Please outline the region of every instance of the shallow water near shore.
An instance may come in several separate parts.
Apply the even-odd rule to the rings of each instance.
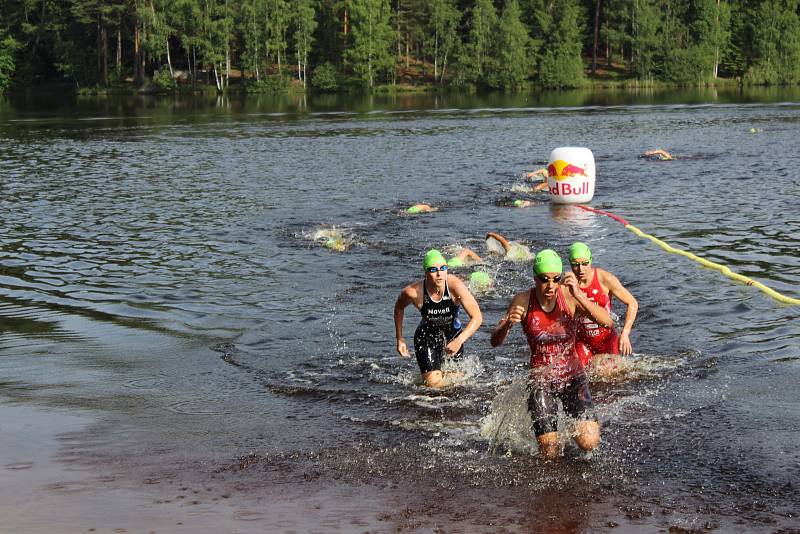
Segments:
[[[785,92],[502,96],[303,97],[190,100],[158,98],[54,100],[14,99],[0,103],[0,397],[0,417],[16,437],[0,443],[2,477],[28,505],[0,510],[6,526],[16,532],[127,528],[132,531],[258,531],[627,532],[655,531],[786,532],[797,530],[800,418],[796,397],[800,372],[800,311],[641,239],[612,219],[551,203],[546,194],[527,192],[521,173],[545,165],[551,148],[568,145],[591,147],[597,162],[597,189],[591,206],[621,215],[643,231],[800,299],[799,285],[800,93]],[[592,388],[602,425],[603,445],[588,456],[566,441],[564,459],[540,461],[526,432],[519,379],[525,373],[528,349],[519,330],[498,350],[489,347],[489,333],[514,293],[530,286],[530,266],[488,254],[483,236],[494,230],[535,250],[548,247],[564,252],[575,239],[589,243],[597,265],[613,271],[640,301],[640,312],[632,338],[636,354],[617,377],[594,377]],[[422,254],[430,246],[454,251],[465,245],[485,257],[492,284],[478,295],[486,323],[468,344],[464,379],[439,392],[421,387],[416,362],[396,356],[391,308],[401,287],[419,277]],[[651,162],[637,156],[656,147],[674,153],[675,161]],[[408,215],[404,208],[423,201],[439,208],[436,213]],[[405,340],[411,341],[418,316],[406,311]],[[535,201],[525,210],[505,206],[509,197]],[[453,272],[468,279],[470,268]]]

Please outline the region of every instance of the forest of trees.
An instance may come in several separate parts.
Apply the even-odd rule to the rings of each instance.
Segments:
[[[793,84],[800,81],[800,0],[87,0],[0,0],[0,90],[67,83],[77,87],[101,87],[132,80],[140,86],[148,82],[163,88],[209,84],[224,92],[231,82],[255,89],[310,85],[320,90],[399,83],[512,89],[530,86],[557,88],[581,86],[592,73],[613,72],[625,79],[644,83],[656,81],[688,85],[713,82],[716,78],[734,78],[748,84]]]

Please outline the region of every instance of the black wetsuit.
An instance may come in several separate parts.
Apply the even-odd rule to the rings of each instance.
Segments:
[[[423,304],[420,310],[422,319],[415,332],[414,339],[415,354],[422,374],[441,369],[445,355],[445,345],[462,332],[462,326],[458,318],[459,306],[455,304],[450,295],[446,281],[444,294],[441,300],[437,302],[433,301],[428,293],[425,282],[423,280]],[[463,355],[463,344],[458,352],[450,357],[456,359]]]

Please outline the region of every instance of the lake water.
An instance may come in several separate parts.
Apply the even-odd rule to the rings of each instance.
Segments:
[[[297,97],[230,99],[123,98],[74,100],[33,97],[0,102],[0,394],[9,402],[91,416],[92,422],[60,442],[63,461],[100,475],[113,471],[115,483],[160,495],[149,507],[233,504],[205,511],[205,528],[242,531],[635,532],[656,529],[785,532],[798,528],[800,311],[638,237],[612,219],[552,204],[545,194],[526,193],[519,173],[545,165],[551,148],[588,146],[596,157],[597,187],[591,206],[622,216],[648,234],[731,268],[793,298],[800,298],[800,90],[746,92],[570,93],[518,96]],[[487,421],[521,413],[517,385],[526,368],[528,347],[517,329],[502,348],[490,349],[489,334],[513,294],[531,285],[530,265],[488,257],[494,288],[477,296],[485,324],[467,344],[466,381],[439,392],[419,386],[416,362],[395,354],[392,308],[400,288],[418,278],[425,249],[469,246],[484,256],[486,231],[496,231],[538,250],[549,246],[563,253],[575,239],[591,245],[596,264],[617,274],[641,304],[632,338],[635,354],[629,375],[592,384],[603,430],[603,445],[588,458],[568,444],[562,461],[542,463],[522,427],[488,428]],[[341,253],[323,247],[320,231],[341,231],[350,248]],[[661,146],[676,155],[674,162],[645,161],[639,154]],[[410,217],[403,209],[420,201],[440,207],[436,213]],[[15,526],[33,531],[45,513],[30,512]],[[418,316],[407,309],[405,337],[410,343]],[[535,200],[527,210],[506,207],[511,198]]]

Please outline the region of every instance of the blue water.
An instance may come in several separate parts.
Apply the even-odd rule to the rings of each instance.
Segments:
[[[151,474],[176,469],[180,476],[254,493],[266,483],[321,487],[343,481],[400,496],[426,527],[465,523],[473,530],[491,530],[487,518],[514,531],[534,530],[536,515],[547,513],[566,531],[608,529],[609,517],[635,531],[638,526],[760,531],[796,527],[800,418],[796,402],[800,365],[798,309],[645,241],[611,219],[553,205],[545,195],[519,193],[520,173],[546,164],[550,150],[559,146],[588,146],[596,157],[597,187],[591,206],[620,215],[645,232],[751,277],[793,298],[800,298],[800,216],[799,97],[700,94],[685,98],[646,94],[596,97],[428,97],[375,100],[103,100],[48,104],[11,100],[0,108],[0,394],[17,401],[92,411],[103,424],[87,434],[81,448],[86,458],[119,459]],[[631,340],[640,363],[636,377],[593,385],[603,425],[603,448],[589,460],[570,449],[558,465],[543,465],[532,452],[498,453],[478,430],[492,403],[525,369],[528,348],[518,330],[503,348],[490,349],[488,335],[513,294],[531,285],[529,266],[491,259],[495,288],[477,297],[486,322],[466,346],[476,366],[466,383],[439,393],[418,386],[416,364],[395,354],[392,307],[400,288],[416,279],[425,249],[468,246],[483,254],[485,232],[497,231],[537,249],[551,247],[562,252],[576,239],[591,245],[596,264],[615,273],[639,300],[640,311]],[[342,231],[352,246],[342,254],[325,248],[314,232],[332,227]],[[651,162],[637,156],[659,146],[676,155],[674,162]],[[402,209],[420,201],[440,207],[437,213],[408,217]],[[217,471],[251,452],[252,468]],[[505,207],[510,198],[535,200],[531,209]],[[404,525],[402,514],[388,510],[386,525]],[[406,312],[406,340],[412,339],[416,316]]]

